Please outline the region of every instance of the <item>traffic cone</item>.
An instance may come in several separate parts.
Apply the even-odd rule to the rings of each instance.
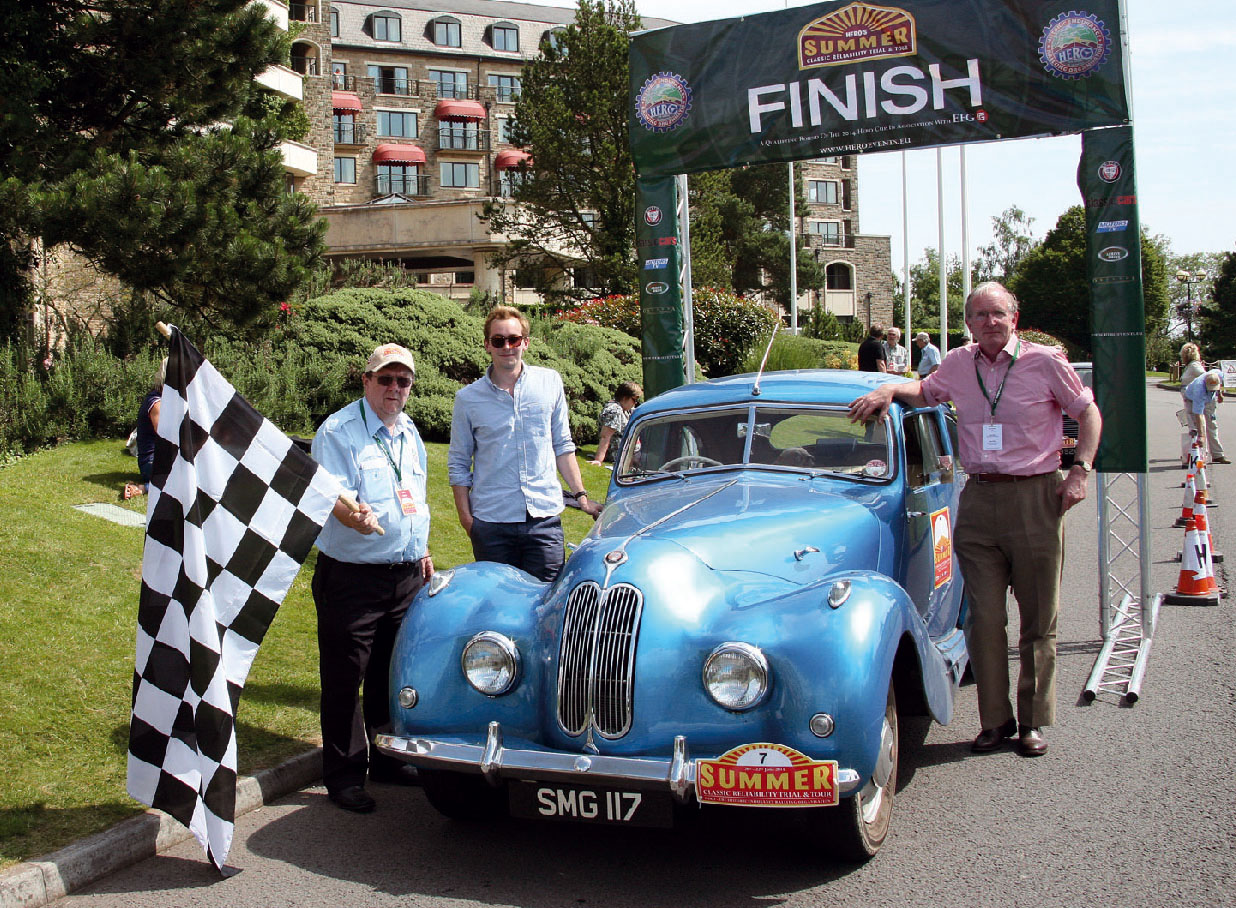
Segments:
[[[1207,476],[1204,465],[1204,457],[1199,446],[1198,453],[1193,471],[1196,493],[1201,496],[1201,500],[1205,503],[1209,504]]]
[[[1178,528],[1186,526],[1189,520],[1193,519],[1194,504],[1197,498],[1197,493],[1192,468],[1186,477],[1181,513],[1173,525]]]
[[[1215,580],[1208,541],[1198,530],[1195,522],[1191,520],[1187,525],[1182,553],[1182,562],[1176,589],[1164,595],[1164,602],[1171,604],[1194,605],[1218,605],[1221,593]]]
[[[1213,538],[1208,528],[1207,507],[1206,502],[1197,502],[1194,506],[1194,520],[1199,533],[1208,545],[1212,563],[1220,563],[1224,562],[1224,556],[1216,551]]]

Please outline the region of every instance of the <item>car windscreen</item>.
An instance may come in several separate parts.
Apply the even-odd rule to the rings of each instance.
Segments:
[[[632,427],[632,436],[626,440],[616,470],[619,482],[644,480],[662,474],[744,467],[797,471],[824,472],[868,478],[889,477],[891,460],[885,419],[865,425],[852,425],[845,409],[773,404],[678,411],[645,419]]]

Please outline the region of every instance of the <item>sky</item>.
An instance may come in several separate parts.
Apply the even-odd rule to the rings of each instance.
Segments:
[[[1166,235],[1175,254],[1236,250],[1236,122],[1230,98],[1229,62],[1236,57],[1236,17],[1230,13],[1228,0],[1127,0],[1136,163],[1141,225],[1152,234]],[[1032,233],[1040,240],[1069,206],[1081,203],[1075,176],[1082,143],[1078,135],[969,145],[965,151],[967,227],[972,260],[980,246],[990,242],[992,219],[1015,204],[1033,218]],[[902,152],[859,156],[860,232],[890,236],[894,271],[901,275],[903,259]],[[905,152],[909,191],[909,256],[911,264],[921,260],[925,247],[939,248],[936,149],[922,149]],[[635,0],[639,13],[689,23],[809,5],[799,0]],[[943,149],[945,229],[943,247],[949,256],[962,254],[959,148]]]

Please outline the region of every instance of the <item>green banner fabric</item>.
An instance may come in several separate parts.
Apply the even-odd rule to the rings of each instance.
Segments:
[[[685,383],[684,324],[680,276],[681,252],[677,214],[678,197],[676,180],[670,176],[649,180],[640,178],[636,180],[637,244],[642,335],[643,387],[646,399]]]
[[[1129,122],[1118,0],[913,0],[886,6],[840,0],[744,17],[671,27],[636,34],[630,41],[631,145],[638,173],[647,177],[698,172],[754,163],[1068,133]]]
[[[1090,283],[1094,389],[1105,424],[1095,466],[1101,472],[1146,473],[1148,466],[1145,366],[1145,323],[1142,281],[1140,229],[1137,204],[1132,126],[1125,126],[1084,133],[1077,181],[1086,209],[1087,243],[1087,272]]]

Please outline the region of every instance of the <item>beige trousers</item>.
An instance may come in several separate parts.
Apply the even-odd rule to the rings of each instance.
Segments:
[[[1016,715],[1020,725],[1045,726],[1054,724],[1057,615],[1063,556],[1063,523],[1057,491],[1064,478],[1058,471],[1016,482],[994,483],[968,482],[962,493],[954,537],[956,552],[970,602],[964,630],[978,692],[980,722],[983,729],[997,728],[1014,716],[1010,695],[1006,594],[1011,584],[1021,615],[1018,646],[1020,664]]]

